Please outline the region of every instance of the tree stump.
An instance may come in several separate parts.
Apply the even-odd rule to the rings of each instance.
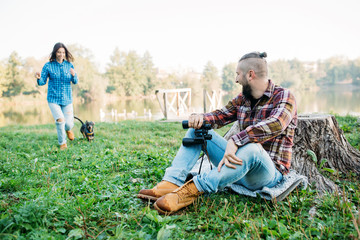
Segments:
[[[311,114],[309,115],[299,115],[297,128],[295,132],[291,169],[296,170],[299,174],[307,176],[310,183],[315,183],[316,188],[320,194],[327,192],[340,192],[337,185],[332,181],[321,173],[321,169],[318,169],[323,158],[327,160],[323,167],[330,168],[345,173],[353,172],[360,175],[360,152],[351,146],[346,139],[342,131],[339,127],[335,117],[327,114]],[[224,136],[227,140],[233,135],[239,132],[239,126],[237,121]],[[312,151],[316,154],[317,163],[315,163],[312,157],[307,153],[307,149]]]

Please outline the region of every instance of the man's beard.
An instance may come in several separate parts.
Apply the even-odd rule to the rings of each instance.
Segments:
[[[246,97],[244,98],[251,99],[252,97],[252,90],[249,84],[247,82],[244,86],[243,84],[242,90],[242,94]]]

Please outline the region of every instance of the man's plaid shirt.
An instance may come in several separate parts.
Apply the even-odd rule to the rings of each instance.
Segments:
[[[51,61],[46,63],[43,68],[41,74],[41,78],[37,80],[38,85],[42,86],[46,84],[48,77],[49,79],[47,98],[47,102],[54,103],[61,105],[67,105],[72,103],[72,95],[71,82],[75,85],[78,81],[77,73],[73,77],[70,72],[70,68],[74,68],[73,64],[65,60],[61,64],[56,61]]]
[[[269,79],[269,84],[267,89],[257,104],[251,109],[251,101],[240,94],[229,102],[226,106],[219,110],[204,114],[204,120],[210,123],[213,128],[219,128],[236,120],[239,120],[240,132],[232,137],[236,145],[240,147],[248,143],[260,143],[267,152],[275,164],[277,169],[284,174],[288,173],[290,168],[294,134],[297,123],[297,110],[295,98],[290,91],[274,84]]]

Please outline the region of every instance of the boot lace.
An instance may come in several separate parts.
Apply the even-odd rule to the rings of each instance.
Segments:
[[[184,199],[190,196],[192,196],[196,195],[196,193],[190,186],[190,184],[186,184],[181,187],[183,188],[180,188],[178,192],[177,192],[180,199]]]

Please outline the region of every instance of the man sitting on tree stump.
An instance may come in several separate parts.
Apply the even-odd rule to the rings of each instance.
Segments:
[[[206,114],[193,114],[189,116],[188,124],[190,128],[186,134],[186,138],[195,138],[194,129],[200,129],[204,122],[211,124],[212,128],[219,128],[234,121],[239,120],[240,132],[232,137],[227,141],[213,130],[208,131],[212,136],[212,140],[207,140],[207,149],[209,158],[213,165],[218,167],[208,172],[194,176],[191,180],[185,183],[186,178],[189,172],[195,165],[201,152],[201,145],[181,146],[170,167],[166,171],[162,181],[151,189],[142,189],[137,196],[144,199],[156,200],[154,206],[159,213],[171,214],[193,203],[197,197],[203,193],[215,193],[219,190],[231,184],[240,184],[251,190],[258,190],[266,186],[271,188],[280,182],[285,174],[289,172],[291,161],[293,139],[297,121],[297,110],[295,98],[290,91],[274,84],[267,76],[268,72],[266,59],[266,53],[252,52],[245,55],[239,60],[236,71],[236,83],[242,84],[242,92],[221,109]]]

